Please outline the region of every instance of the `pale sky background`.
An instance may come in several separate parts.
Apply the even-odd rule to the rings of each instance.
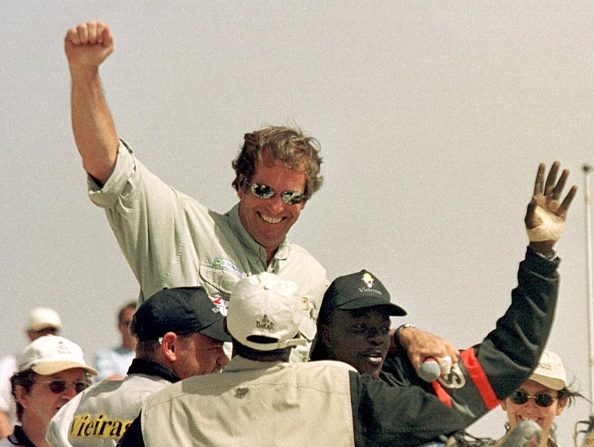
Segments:
[[[321,260],[330,278],[366,268],[378,275],[410,316],[395,322],[412,322],[465,347],[480,341],[507,307],[527,241],[522,221],[538,164],[558,159],[573,172],[569,180],[581,187],[557,250],[562,258],[560,303],[548,347],[559,353],[583,394],[590,397],[587,322],[583,163],[594,164],[594,3],[590,1],[500,1],[496,2],[312,1],[0,1],[0,53],[1,237],[2,243],[0,353],[17,351],[26,345],[23,329],[27,312],[36,305],[51,305],[63,315],[66,336],[80,343],[90,359],[96,349],[117,344],[115,308],[137,295],[138,288],[101,211],[87,199],[85,177],[71,134],[69,110],[69,79],[62,41],[67,28],[87,19],[101,19],[112,25],[116,50],[101,69],[106,94],[121,137],[127,140],[144,163],[167,182],[222,213],[235,203],[230,162],[242,144],[243,134],[267,124],[296,124],[319,139],[323,149],[325,185],[310,201],[289,236]],[[575,421],[588,418],[590,405],[582,400],[558,419],[560,442],[569,447]],[[470,428],[475,435],[503,435],[504,412],[497,409]]]

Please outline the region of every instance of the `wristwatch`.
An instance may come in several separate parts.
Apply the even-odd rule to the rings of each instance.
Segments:
[[[396,348],[396,350],[405,350],[404,346],[401,344],[400,337],[401,333],[404,329],[411,328],[416,328],[416,326],[412,324],[408,323],[406,323],[401,325],[395,330],[394,335],[394,344]]]

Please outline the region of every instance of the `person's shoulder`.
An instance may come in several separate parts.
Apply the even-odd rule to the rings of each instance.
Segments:
[[[326,392],[329,390],[336,393],[350,393],[349,387],[351,374],[359,375],[357,370],[350,365],[343,362],[328,360],[321,360],[302,363],[295,363],[288,369],[293,372],[292,378],[290,381],[295,383],[298,387]]]
[[[292,265],[299,265],[302,270],[304,270],[310,274],[314,273],[320,276],[326,277],[326,270],[318,260],[307,250],[298,244],[286,240],[285,245],[287,252],[287,262]]]
[[[201,380],[211,375],[217,375],[213,373],[213,374],[193,376],[178,382],[165,385],[164,387],[149,394],[144,401],[143,411],[148,410],[159,405],[163,402],[171,400],[180,395],[187,393],[187,388],[193,384],[193,379]]]
[[[306,249],[300,245],[294,242],[286,240],[287,247],[292,255],[297,255],[302,256],[305,258],[310,258],[315,261],[317,262],[317,261],[313,255]]]
[[[357,371],[354,367],[344,362],[333,360],[317,360],[303,363],[299,363],[295,364],[298,368],[318,370],[324,369],[340,371],[342,370],[353,371]]]
[[[153,393],[162,389],[168,386],[172,383],[165,379],[155,375],[139,374],[130,374],[123,380],[121,386],[127,388],[132,388],[140,392],[148,392]]]

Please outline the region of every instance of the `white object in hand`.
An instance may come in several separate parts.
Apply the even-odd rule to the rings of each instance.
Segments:
[[[419,373],[419,377],[427,382],[431,382],[438,379],[441,375],[445,375],[449,374],[452,367],[452,360],[450,356],[445,356],[437,358],[431,357],[426,358],[421,366]]]

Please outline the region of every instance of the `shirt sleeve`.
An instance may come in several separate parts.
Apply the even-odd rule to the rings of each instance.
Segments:
[[[466,423],[458,412],[439,401],[437,397],[415,386],[391,386],[380,380],[375,380],[371,376],[350,372],[351,400],[355,432],[355,445],[360,446],[394,445],[403,446],[416,446],[435,440],[439,440],[441,435],[447,435],[465,429]]]
[[[108,220],[124,255],[139,282],[145,297],[163,288],[172,269],[172,264],[180,262],[178,250],[187,237],[181,194],[161,180],[146,168],[134,155],[130,147],[121,140],[114,170],[105,184],[101,186],[94,182],[92,177],[88,178],[89,197],[94,204],[105,209]]]
[[[452,369],[449,375],[432,382],[433,389],[442,402],[458,410],[467,422],[472,422],[497,405],[523,382],[527,379],[535,367],[546,344],[552,325],[558,296],[559,276],[557,272],[558,259],[550,260],[528,248],[525,260],[520,263],[518,274],[518,285],[512,292],[511,303],[504,315],[498,319],[494,330],[489,333],[481,343],[461,352],[460,361]]]

